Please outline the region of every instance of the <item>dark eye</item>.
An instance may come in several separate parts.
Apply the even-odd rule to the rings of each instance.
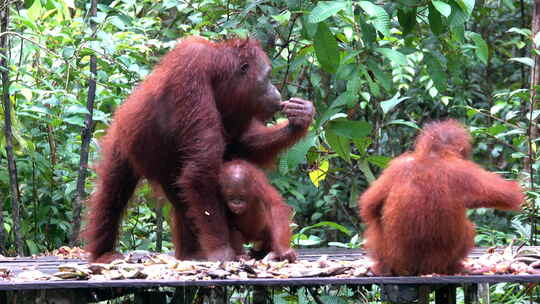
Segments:
[[[240,68],[240,73],[244,75],[245,74],[246,74],[249,68],[249,64],[248,63],[244,63]]]

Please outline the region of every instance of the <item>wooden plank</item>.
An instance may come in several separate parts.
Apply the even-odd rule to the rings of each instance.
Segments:
[[[489,283],[485,282],[484,283],[478,284],[478,293],[482,304],[490,304],[490,298]]]
[[[339,285],[402,284],[468,284],[508,282],[525,283],[529,282],[540,283],[540,275],[472,275],[470,276],[392,277],[324,278],[267,279],[226,280],[191,281],[141,280],[95,281],[34,281],[30,282],[0,281],[0,290],[30,290],[62,288],[98,288],[121,287],[133,287],[137,288],[146,287],[169,286],[175,287],[198,286],[202,287],[211,286],[237,286],[241,285],[264,286],[301,286],[334,284]],[[58,271],[58,265],[67,263],[86,264],[86,261],[59,258],[49,256],[40,258],[3,258],[0,264],[0,268],[8,268],[15,275],[23,270],[35,269],[50,274]],[[359,249],[324,248],[320,249],[299,249],[300,259],[317,259],[327,254],[329,259],[337,260],[344,259],[357,259],[365,257],[363,251]],[[487,248],[474,248],[473,253],[485,252]],[[540,247],[523,247],[527,249],[540,251]]]
[[[135,293],[135,304],[165,304],[167,303],[166,298],[166,294],[157,290],[140,290]]]
[[[452,284],[448,284],[450,285],[445,285],[438,288],[435,292],[435,303],[438,304],[455,304],[456,302],[456,286]]]
[[[70,280],[52,281],[15,282],[11,281],[0,281],[0,290],[26,290],[49,289],[94,288],[105,288],[126,287],[141,288],[164,287],[175,287],[198,286],[204,287],[213,286],[304,286],[339,285],[358,285],[381,284],[407,284],[417,285],[428,284],[432,285],[445,284],[501,283],[503,282],[524,283],[540,283],[540,275],[492,275],[478,276],[474,276],[455,276],[433,277],[367,277],[345,278],[297,278],[230,280],[206,280],[190,281],[168,280],[142,280],[138,279],[130,280],[96,281],[74,281]]]
[[[479,304],[478,297],[478,285],[476,284],[467,284],[465,285],[464,286],[464,304]]]
[[[71,263],[84,264],[88,261],[77,259],[65,259],[54,256],[45,256],[37,258],[29,257],[4,257],[0,258],[0,267],[4,268],[7,267],[30,267],[36,265],[36,264],[41,266],[48,265],[52,266],[62,264]],[[349,249],[333,247],[328,248],[297,249],[300,259],[310,260],[319,258],[324,255],[328,256],[328,258],[340,260],[341,259],[357,259],[366,257],[365,251],[361,249]],[[478,247],[473,249],[469,256],[470,257],[476,257],[486,253],[487,248],[482,247]],[[525,246],[520,249],[532,250],[540,251],[540,246]],[[144,253],[137,253],[140,255],[144,256]],[[518,249],[518,247],[514,247],[514,251]]]
[[[429,285],[420,285],[418,288],[418,303],[421,304],[429,304],[429,297],[431,290]]]

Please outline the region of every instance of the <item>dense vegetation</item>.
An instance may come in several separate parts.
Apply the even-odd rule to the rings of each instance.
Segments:
[[[135,0],[100,1],[94,13],[90,1],[58,0],[5,1],[0,10],[9,11],[9,23],[3,26],[0,41],[3,102],[2,115],[8,118],[0,123],[3,129],[12,130],[12,135],[1,137],[2,165],[5,170],[0,171],[0,241],[2,253],[7,255],[39,253],[70,243],[72,231],[79,221],[75,207],[93,188],[93,170],[85,177],[84,144],[85,125],[90,129],[89,167],[99,154],[98,140],[104,133],[115,109],[180,37],[197,34],[214,40],[232,36],[251,36],[260,39],[273,62],[273,79],[285,98],[296,96],[314,101],[318,112],[309,136],[281,157],[275,172],[269,173],[273,183],[296,210],[294,243],[298,246],[360,246],[363,227],[357,216],[356,199],[392,158],[410,148],[419,127],[433,119],[453,117],[469,126],[474,138],[474,160],[490,170],[503,173],[506,177],[521,180],[528,193],[528,203],[521,214],[474,210],[469,214],[478,226],[477,246],[508,245],[513,238],[519,243],[537,244],[538,222],[538,177],[537,124],[539,112],[534,94],[536,81],[531,72],[540,38],[531,34],[532,1],[454,0],[343,1],[267,0],[262,1],[214,0],[167,1]],[[168,208],[162,210],[146,184],[141,186],[122,226],[121,249],[169,250],[171,246],[168,227],[161,233],[162,212],[167,220]],[[16,170],[7,170],[11,150]],[[97,83],[93,99],[92,78]],[[92,122],[86,119],[92,111]]]

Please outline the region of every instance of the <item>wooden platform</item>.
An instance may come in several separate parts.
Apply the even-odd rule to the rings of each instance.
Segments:
[[[0,281],[0,292],[13,291],[21,291],[61,289],[82,289],[125,288],[136,289],[170,287],[174,288],[187,287],[265,286],[269,287],[288,286],[309,286],[348,285],[367,286],[375,284],[380,285],[429,286],[433,290],[446,286],[452,286],[455,295],[455,286],[474,286],[473,290],[477,291],[479,285],[493,284],[505,282],[522,283],[540,283],[540,275],[470,275],[466,276],[432,276],[410,277],[361,277],[347,278],[325,277],[266,279],[261,278],[237,280],[227,279],[198,280],[194,281],[134,279],[122,280],[58,280],[36,281]],[[62,259],[55,257],[42,257],[37,259],[27,258],[7,258],[0,261],[0,268],[8,269],[15,275],[25,270],[34,269],[49,274],[57,272],[59,264],[71,263],[86,264],[86,261],[70,259]],[[330,259],[343,260],[355,260],[366,257],[362,250],[327,248],[329,249],[309,249],[299,250],[299,258],[305,260],[317,260],[323,255],[327,255]],[[477,248],[471,253],[471,257],[477,257],[485,252],[486,248]],[[451,300],[444,303],[455,303]],[[450,297],[452,297],[452,289],[450,289]]]

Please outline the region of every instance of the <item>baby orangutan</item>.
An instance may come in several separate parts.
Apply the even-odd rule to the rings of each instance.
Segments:
[[[242,244],[253,242],[253,248],[250,253],[251,257],[258,259],[263,258],[268,254],[268,259],[285,259],[291,262],[296,260],[297,256],[296,252],[290,248],[291,232],[290,227],[291,207],[284,203],[282,198],[275,188],[270,185],[263,171],[246,161],[237,159],[224,163],[220,178],[220,183],[222,195],[227,205],[230,230],[231,245],[237,256],[242,258],[246,255]]]
[[[375,261],[372,271],[378,275],[394,275],[453,274],[462,270],[461,260],[466,256],[474,245],[474,225],[466,218],[466,208],[488,207],[506,210],[519,210],[524,198],[518,182],[508,181],[497,175],[486,171],[468,159],[471,152],[470,137],[466,129],[453,119],[427,124],[415,142],[415,150],[411,153],[405,153],[393,160],[380,176],[359,199],[360,215],[367,225],[365,234],[367,251]]]

